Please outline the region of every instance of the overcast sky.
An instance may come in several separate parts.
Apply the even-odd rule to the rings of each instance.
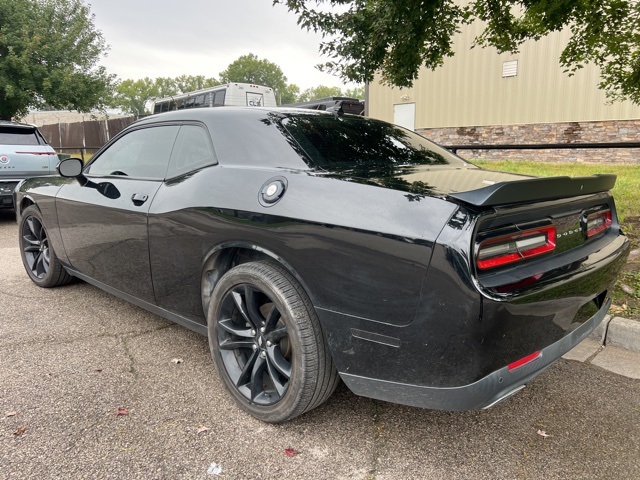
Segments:
[[[90,3],[96,26],[112,49],[102,63],[111,72],[121,79],[151,77],[175,77],[182,74],[212,76],[217,78],[220,72],[241,55],[253,53],[279,65],[289,82],[296,84],[302,89],[323,85],[344,87],[339,78],[317,71],[315,65],[327,60],[318,53],[321,36],[304,31],[297,24],[297,17],[280,4],[272,6],[272,0],[177,0],[84,0]]]

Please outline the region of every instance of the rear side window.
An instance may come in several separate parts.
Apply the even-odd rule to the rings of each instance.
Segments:
[[[93,161],[86,170],[88,174],[99,176],[119,176],[157,180],[163,180],[167,171],[171,152],[180,126],[164,126],[150,127],[132,131],[121,137],[112,144]]]
[[[190,172],[208,165],[217,163],[210,142],[209,135],[206,130],[198,126],[192,125],[183,125],[180,130],[177,137],[171,158],[169,168],[166,177],[171,178]]]
[[[214,101],[213,105],[216,106],[223,106],[225,101],[225,98],[226,90],[220,90],[216,92],[215,93]]]
[[[0,127],[0,145],[39,145],[44,144],[39,139],[35,129],[10,127]]]

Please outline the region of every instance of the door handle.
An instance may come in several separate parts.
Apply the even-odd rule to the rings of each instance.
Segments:
[[[131,198],[134,205],[136,206],[140,206],[144,204],[147,200],[148,199],[148,195],[139,193],[134,193]]]

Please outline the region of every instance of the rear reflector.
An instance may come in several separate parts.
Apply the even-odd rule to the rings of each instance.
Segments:
[[[479,246],[477,257],[477,265],[479,269],[488,269],[506,265],[553,251],[556,246],[556,230],[554,226],[545,226],[485,240]]]
[[[512,371],[525,365],[535,360],[541,356],[541,351],[537,351],[533,353],[514,362],[508,365],[508,371]]]
[[[612,223],[611,218],[611,209],[607,209],[592,214],[587,217],[587,239],[609,229]]]

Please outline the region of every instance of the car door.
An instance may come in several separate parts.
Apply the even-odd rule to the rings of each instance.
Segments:
[[[84,186],[81,181],[69,183],[61,188],[56,198],[56,205],[63,244],[69,261],[73,269],[108,286],[155,304],[149,260],[147,218],[150,204],[165,177],[174,143],[180,127],[176,125],[150,125],[131,130],[120,136],[96,157],[85,169],[83,173],[88,181]]]

